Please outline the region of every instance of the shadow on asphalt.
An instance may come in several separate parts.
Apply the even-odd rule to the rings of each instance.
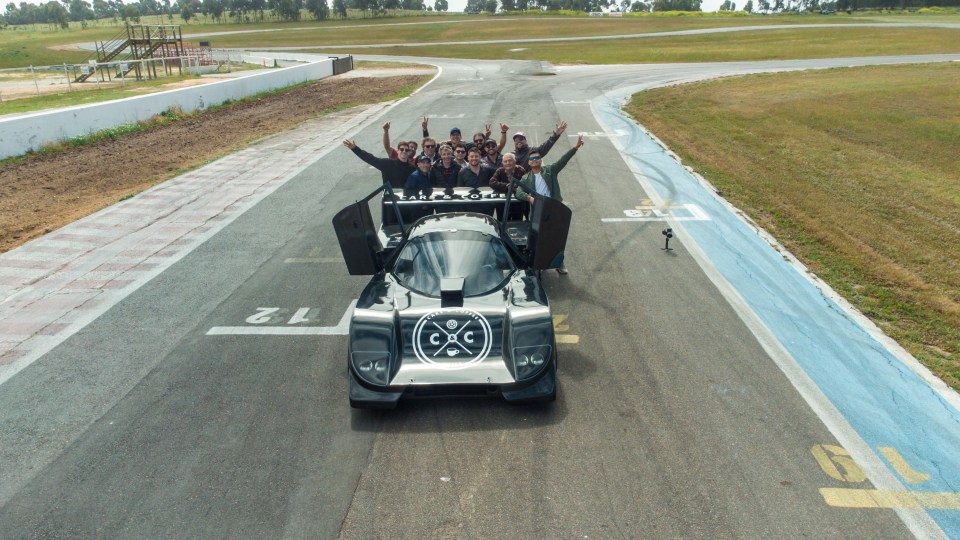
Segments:
[[[387,411],[352,410],[351,426],[354,431],[369,432],[421,433],[486,431],[495,430],[516,430],[538,428],[559,423],[566,417],[568,412],[564,398],[564,387],[561,374],[557,398],[553,403],[521,405],[510,404],[499,397],[454,397],[402,399],[395,410]]]

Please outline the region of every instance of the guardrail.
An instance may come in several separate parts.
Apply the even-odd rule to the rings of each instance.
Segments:
[[[98,103],[44,111],[0,119],[0,159],[23,154],[50,144],[122,125],[143,121],[176,107],[185,112],[189,112],[219,104],[229,100],[238,100],[252,95],[334,75],[335,58],[323,58],[318,55],[297,54],[297,60],[314,60],[306,64],[272,70],[196,86]],[[284,59],[276,54],[267,56],[278,60]]]

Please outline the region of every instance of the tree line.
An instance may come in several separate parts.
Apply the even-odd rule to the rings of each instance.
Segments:
[[[332,0],[332,5],[326,0],[141,0],[129,3],[118,0],[52,0],[42,4],[23,2],[6,4],[5,12],[0,17],[0,26],[37,24],[68,28],[70,22],[80,22],[84,28],[91,21],[103,19],[133,23],[152,22],[160,25],[165,17],[170,24],[176,15],[188,22],[199,15],[214,22],[254,23],[267,20],[282,21],[299,21],[305,12],[318,21],[333,17],[347,18],[349,9],[358,10],[363,17],[387,16],[400,10],[447,12],[449,0]],[[701,0],[539,0],[468,0],[465,12],[470,13],[508,11],[512,12],[565,10],[584,12],[611,10],[627,12],[701,11]],[[871,9],[903,9],[938,6],[947,7],[960,5],[960,0],[755,0],[747,0],[742,11],[770,13]],[[725,0],[720,11],[737,11],[736,0]]]

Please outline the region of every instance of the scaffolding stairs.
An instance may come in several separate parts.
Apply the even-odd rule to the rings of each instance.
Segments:
[[[134,69],[140,77],[139,60],[163,57],[180,56],[183,49],[182,36],[179,25],[127,25],[122,33],[118,34],[108,41],[96,42],[96,55],[88,60],[90,64],[95,59],[97,64],[107,63],[116,59],[126,51],[127,68],[122,71],[118,69],[116,77],[122,77]],[[81,71],[75,78],[75,82],[83,82],[96,74],[96,70],[90,69],[85,72]]]

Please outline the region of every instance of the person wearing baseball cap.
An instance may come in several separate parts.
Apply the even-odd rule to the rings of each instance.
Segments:
[[[432,189],[430,179],[430,172],[432,164],[431,157],[424,155],[420,155],[417,159],[417,170],[413,171],[408,177],[404,186],[403,195],[407,197],[422,195],[427,196],[432,195]]]
[[[530,154],[533,150],[537,151],[541,157],[545,156],[559,138],[562,133],[566,130],[567,126],[566,122],[560,121],[557,125],[552,135],[541,145],[534,147],[528,146],[527,137],[523,131],[518,131],[514,133],[513,138],[515,148],[513,153],[516,157],[516,163],[526,166]]]

